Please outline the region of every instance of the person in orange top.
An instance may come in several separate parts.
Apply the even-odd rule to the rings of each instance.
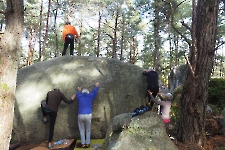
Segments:
[[[66,23],[63,30],[62,36],[64,43],[64,48],[62,53],[62,57],[64,55],[66,55],[66,50],[67,52],[68,45],[70,45],[70,55],[73,55],[74,49],[74,39],[75,37],[73,36],[76,36],[76,38],[79,42],[80,40],[80,38],[76,29],[74,26],[72,26],[70,22],[66,22]]]

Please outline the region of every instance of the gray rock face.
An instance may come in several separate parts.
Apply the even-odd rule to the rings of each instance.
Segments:
[[[152,150],[150,149],[159,150],[178,150],[178,149],[175,145],[170,139],[167,135],[165,129],[164,124],[161,118],[157,113],[153,112],[147,112],[145,113],[132,118],[130,113],[125,113],[114,117],[111,121],[110,127],[108,129],[106,138],[102,148],[102,150]]]
[[[78,85],[91,91],[95,84],[98,80],[100,83],[99,92],[93,104],[93,116],[91,132],[92,138],[104,138],[110,121],[113,117],[123,113],[127,113],[132,112],[135,108],[147,103],[146,94],[146,80],[142,73],[143,69],[137,66],[128,63],[124,63],[118,60],[113,59],[85,57],[69,56],[64,56],[51,59],[43,62],[39,62],[29,67],[23,68],[18,71],[16,95],[14,125],[12,140],[16,142],[40,143],[48,139],[49,123],[45,124],[42,121],[43,118],[40,106],[41,101],[45,100],[46,95],[48,91],[52,90],[56,87],[60,87],[61,92],[63,92],[68,99],[76,92]],[[55,128],[53,140],[57,140],[67,138],[73,138],[80,139],[77,121],[77,104],[76,100],[71,104],[67,104],[62,101],[58,112]]]
[[[188,66],[185,64],[181,64],[183,65],[177,66],[173,69],[172,69],[168,78],[169,84],[169,91],[171,92],[180,85],[185,83],[188,71]]]

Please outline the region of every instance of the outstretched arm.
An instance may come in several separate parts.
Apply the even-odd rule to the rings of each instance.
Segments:
[[[144,70],[142,74],[145,76],[147,75],[148,71],[146,70]]]
[[[166,100],[158,93],[158,95],[161,100],[162,101]]]
[[[74,94],[72,95],[70,100],[67,99],[64,94],[60,92],[61,94],[61,98],[65,103],[70,104],[74,101],[76,95]]]
[[[152,93],[149,89],[148,91],[149,95],[150,95],[151,101],[152,101],[160,105],[164,105],[162,103],[162,101],[159,101],[155,99],[152,95]]]
[[[99,82],[97,82],[96,81],[95,86],[92,92],[90,93],[93,94],[94,97],[97,95],[99,87]]]
[[[71,96],[71,100],[74,100],[76,96],[76,94],[74,94]]]

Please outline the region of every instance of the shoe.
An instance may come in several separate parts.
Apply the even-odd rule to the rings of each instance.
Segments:
[[[45,117],[43,120],[44,124],[45,123],[48,121]]]
[[[81,148],[86,148],[86,145],[85,144],[81,144]]]
[[[55,145],[53,144],[49,144],[48,147],[48,149],[50,149]]]
[[[148,111],[151,111],[152,109],[151,105],[149,104],[151,103],[147,103],[146,106],[148,109]]]
[[[141,108],[138,113],[139,114],[143,114],[144,112],[143,108],[142,110]]]
[[[138,108],[137,108],[133,111],[132,116],[133,117],[134,117],[138,115],[139,115],[139,113],[140,109]]]
[[[85,144],[85,148],[89,148],[90,146],[90,144]]]

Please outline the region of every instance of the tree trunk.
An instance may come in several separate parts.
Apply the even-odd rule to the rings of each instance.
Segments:
[[[51,0],[49,0],[48,3],[48,9],[46,21],[46,28],[44,29],[46,29],[45,33],[44,40],[43,44],[42,49],[40,60],[41,61],[45,60],[44,59],[45,49],[48,38],[48,31],[49,27],[47,26],[49,26],[49,22],[50,12]]]
[[[211,0],[207,1],[203,0],[198,0],[196,11],[196,20],[195,26],[196,30],[193,37],[196,45],[196,47],[192,49],[191,55],[195,55],[194,57],[190,55],[190,61],[189,65],[190,67],[186,82],[184,86],[182,95],[181,100],[181,117],[178,129],[178,139],[184,143],[190,143],[190,142],[198,144],[199,146],[203,146],[204,142],[205,130],[205,110],[207,105],[208,85],[211,74],[215,52],[215,47],[216,35],[218,12],[219,4],[219,0]]]
[[[101,28],[101,21],[102,17],[101,19],[101,14],[99,10],[99,15],[98,26],[98,30],[97,35],[98,33],[97,38],[97,51],[96,54],[98,58],[100,54],[100,42],[101,38],[100,40]]]
[[[133,64],[135,64],[137,55],[137,43],[136,45],[137,42],[134,37],[132,39],[131,37],[130,46],[130,53],[129,62]]]
[[[5,14],[6,28],[4,34],[1,35],[0,40],[0,74],[1,78],[0,83],[0,121],[1,119],[0,128],[0,150],[8,150],[13,126],[14,108],[15,97],[16,81],[18,67],[19,61],[19,53],[20,49],[21,37],[23,25],[23,18],[24,14],[23,7],[23,0],[18,0],[10,1],[12,0],[7,0],[7,6]]]
[[[178,51],[179,48],[178,47],[179,42],[178,41],[178,36],[176,35],[175,34],[173,39],[174,39],[173,43],[174,42],[175,56],[175,65],[173,66],[178,66],[179,64]]]
[[[29,45],[28,58],[27,56],[26,66],[29,66],[33,64],[33,59],[34,47],[34,43],[33,39],[34,37],[33,32],[36,32],[34,31],[33,31],[33,27],[31,27],[30,30]]]
[[[42,20],[43,6],[43,0],[41,0],[40,11],[40,18],[39,23],[40,21],[39,26],[39,61],[41,61],[42,49]]]
[[[117,33],[118,23],[119,13],[117,9],[116,14],[115,22],[114,31],[113,43],[112,58],[117,58]]]
[[[123,12],[122,17],[122,30],[121,43],[121,48],[120,52],[121,50],[120,55],[120,60],[123,60],[123,56],[124,42],[124,36],[125,32],[124,34],[125,30],[125,16]]]
[[[77,55],[80,56],[81,56],[81,42],[78,42],[78,46]],[[80,32],[79,36],[81,39],[82,34],[83,22],[83,20],[81,20],[80,23]]]
[[[153,55],[154,59],[154,68],[159,75],[160,78],[161,75],[161,54],[159,50],[160,50],[161,46],[161,39],[159,33],[160,24],[159,13],[159,0],[155,0],[155,13],[154,28],[154,34],[155,42],[154,40],[155,47]]]
[[[58,43],[59,39],[58,41],[58,35],[56,27],[57,23],[58,10],[58,6],[59,4],[58,0],[56,2],[56,4],[57,6],[55,10],[54,11],[54,25],[55,39],[56,48],[55,51],[55,57],[58,57],[60,52],[59,51],[59,41]]]

